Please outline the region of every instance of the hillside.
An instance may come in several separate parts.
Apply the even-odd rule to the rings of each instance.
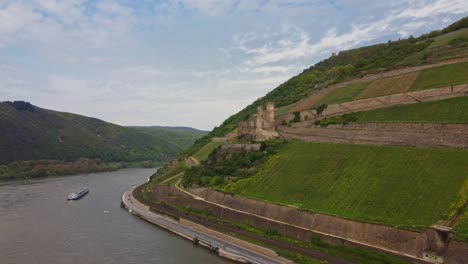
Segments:
[[[184,150],[190,146],[199,138],[207,134],[209,132],[187,127],[176,127],[154,126],[150,126],[146,127],[142,126],[131,126],[127,128],[133,129],[151,136],[170,142],[182,150]]]
[[[291,105],[305,99],[330,86],[347,80],[369,76],[391,70],[412,66],[425,65],[462,58],[468,56],[468,16],[441,30],[436,30],[425,35],[364,47],[343,51],[308,68],[298,75],[293,77],[277,87],[239,112],[226,119],[219,127],[215,127],[210,134],[197,142],[187,153],[192,154],[208,142],[210,137],[222,136],[237,128],[238,123],[249,118],[255,113],[257,106],[270,102],[274,102],[279,112],[287,112]],[[367,88],[368,83],[353,88],[344,99],[337,98],[332,100],[351,100]],[[419,78],[417,86],[413,89],[426,89],[424,75]],[[459,79],[466,79],[466,75],[460,74]],[[439,85],[447,84],[442,81]],[[430,76],[431,72],[424,73]]]
[[[306,210],[340,216],[346,218],[368,222],[382,223],[399,227],[421,229],[429,226],[448,216],[451,203],[455,201],[463,183],[468,180],[468,164],[462,162],[468,158],[468,151],[377,146],[291,142],[280,150],[255,176],[236,182],[230,186],[229,191],[245,196],[291,206]]]
[[[302,245],[306,248],[317,243],[326,248],[339,245],[342,252],[350,249],[346,247],[356,242],[377,250],[422,261],[428,251],[445,259],[447,263],[468,263],[468,167],[466,162],[468,154],[468,16],[442,30],[417,37],[344,51],[305,70],[223,122],[206,136],[200,139],[185,153],[188,158],[175,161],[154,175],[146,187],[155,188],[173,186],[179,191],[192,194],[193,200],[204,205],[183,212],[208,218],[215,215],[221,219],[232,217],[236,228],[270,238],[272,232],[281,240],[287,240],[290,245]],[[172,206],[187,206],[188,201],[177,203],[171,193],[161,201]],[[224,212],[228,209],[245,213],[248,217],[236,217]],[[318,237],[306,235],[308,231],[321,233]],[[267,109],[256,112],[256,107],[266,105]],[[306,259],[296,259],[298,263],[308,263]],[[274,102],[277,109],[273,108],[266,102]],[[392,263],[395,261],[378,261],[375,263]],[[212,209],[213,203],[223,209]],[[288,227],[280,226],[276,221],[283,223]],[[266,216],[271,222],[263,223]],[[247,228],[236,221],[248,224]],[[251,220],[255,216],[263,220]],[[367,260],[358,263],[373,263]],[[301,229],[293,232],[299,225]]]
[[[75,161],[81,158],[99,159],[105,162],[135,162],[142,161],[163,162],[177,155],[195,141],[203,132],[184,129],[158,128],[159,127],[143,128],[123,127],[94,118],[44,109],[24,102],[2,102],[0,106],[0,164],[5,164],[15,161],[44,159],[53,160]]]

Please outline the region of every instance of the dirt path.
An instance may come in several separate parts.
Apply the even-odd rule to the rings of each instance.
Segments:
[[[183,172],[180,173],[165,180],[160,183],[160,184],[164,184],[178,177],[183,175],[185,173]]]

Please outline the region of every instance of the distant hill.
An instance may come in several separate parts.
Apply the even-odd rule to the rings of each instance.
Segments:
[[[128,127],[134,128],[153,129],[156,131],[165,130],[171,131],[184,132],[196,134],[206,134],[210,131],[206,131],[193,128],[189,127],[177,126],[130,126]]]
[[[189,128],[151,127],[125,127],[113,124],[94,118],[73,114],[44,109],[22,101],[0,103],[0,164],[5,164],[16,161],[46,159],[53,160],[75,161],[81,158],[99,159],[105,162],[131,162],[144,161],[163,162],[175,156],[188,147],[198,138],[203,136],[204,132]]]
[[[171,142],[182,149],[185,149],[192,145],[194,141],[207,134],[209,131],[204,131],[189,127],[179,127],[157,126],[131,126],[127,128],[129,128],[164,140]]]

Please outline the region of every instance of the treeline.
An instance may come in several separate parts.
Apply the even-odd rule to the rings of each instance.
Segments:
[[[80,159],[73,162],[69,162],[57,160],[45,160],[23,161],[14,162],[6,165],[0,165],[0,180],[17,179],[27,179],[51,176],[58,176],[74,174],[103,172],[106,171],[112,171],[128,167],[152,167],[156,164],[150,161],[144,161],[136,163],[125,163],[121,162],[105,163],[98,159]]]

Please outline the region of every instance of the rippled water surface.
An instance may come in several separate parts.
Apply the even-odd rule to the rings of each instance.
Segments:
[[[120,171],[27,181],[0,182],[0,263],[166,263],[229,263],[210,252],[195,246],[188,241],[130,215],[120,207],[120,198],[124,191],[135,184],[144,182],[155,169],[126,169]],[[66,197],[72,192],[86,186],[90,188],[90,193],[79,201],[67,201]]]

